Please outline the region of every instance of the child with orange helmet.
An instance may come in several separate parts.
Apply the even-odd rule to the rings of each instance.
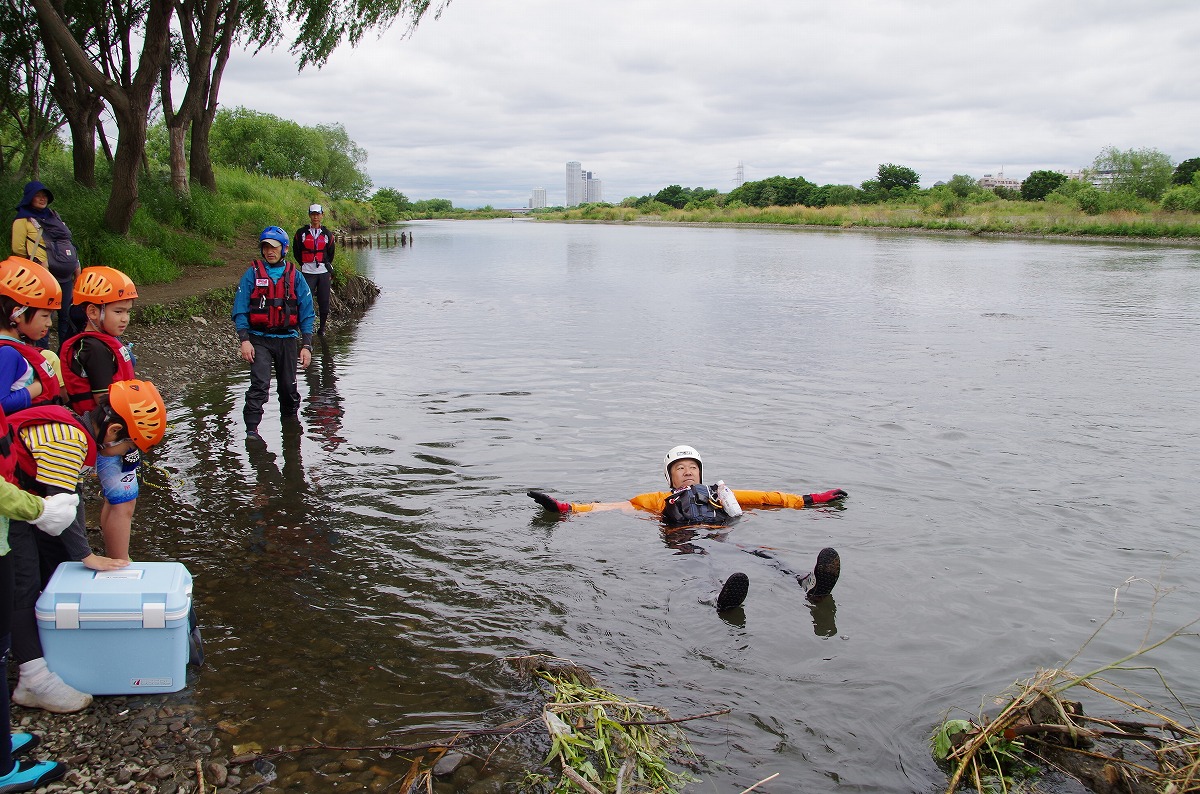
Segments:
[[[156,388],[149,381],[131,380],[112,383],[106,402],[79,418],[61,405],[30,408],[9,418],[14,480],[25,491],[50,499],[59,494],[75,494],[84,469],[96,466],[107,500],[121,501],[136,478],[134,470],[127,479],[119,476],[126,455],[147,450],[162,440],[166,426],[166,408]],[[59,712],[79,711],[89,704],[92,696],[74,689],[47,667],[38,633],[35,610],[36,601],[44,585],[43,571],[51,571],[64,561],[79,561],[94,571],[114,570],[128,565],[129,558],[94,554],[88,542],[82,505],[71,522],[55,536],[40,524],[14,520],[9,525],[9,543],[13,554],[14,588],[12,618],[12,654],[19,667],[19,681],[11,699],[19,705]],[[106,474],[105,460],[115,461],[117,476]]]
[[[0,407],[8,415],[35,405],[58,403],[61,389],[57,355],[33,346],[49,334],[56,310],[61,306],[61,288],[49,270],[31,261],[13,256],[0,263]]]
[[[132,307],[137,294],[136,286],[124,273],[112,267],[94,266],[82,270],[75,283],[73,298],[75,304],[82,306],[87,322],[85,330],[66,341],[60,352],[62,373],[69,406],[80,415],[108,403],[111,384],[134,379],[134,360],[130,347],[119,338],[129,325]],[[118,457],[111,453],[103,455],[96,469],[107,497],[101,513],[101,527],[107,555],[124,559],[129,559],[129,540],[137,493],[137,469],[140,462],[140,450],[133,447],[120,463],[110,459]],[[119,501],[115,502],[108,498],[108,493],[120,493]],[[116,482],[124,483],[126,487],[117,488]]]

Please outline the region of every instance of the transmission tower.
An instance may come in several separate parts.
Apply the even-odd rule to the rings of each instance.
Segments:
[[[735,187],[741,187],[745,181],[744,168],[743,164],[740,160],[737,166],[735,178],[734,177]]]

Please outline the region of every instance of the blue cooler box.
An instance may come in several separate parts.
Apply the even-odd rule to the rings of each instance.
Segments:
[[[173,693],[185,687],[189,655],[188,618],[192,602],[192,577],[183,564],[175,562],[134,563],[120,570],[96,572],[75,561],[60,564],[36,603],[36,616],[44,655],[50,669],[72,687],[94,695]]]

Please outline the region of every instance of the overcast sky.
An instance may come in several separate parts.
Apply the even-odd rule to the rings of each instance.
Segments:
[[[732,190],[739,161],[748,180],[799,175],[818,183],[860,184],[887,161],[915,168],[926,187],[960,172],[976,177],[1001,171],[1020,180],[1036,169],[1075,170],[1090,164],[1103,147],[1157,148],[1179,161],[1199,154],[1196,40],[1200,30],[1200,3],[1189,0],[1115,2],[1111,0],[871,1],[753,0],[453,0],[437,21],[431,15],[406,39],[403,25],[336,52],[324,69],[299,72],[286,48],[232,58],[221,88],[222,106],[244,106],[310,125],[339,122],[369,155],[366,167],[376,187],[394,187],[412,199],[449,198],[458,206],[525,207],[533,187],[546,187],[551,206],[565,201],[565,162],[575,159],[602,181],[605,201],[654,192],[669,184]]]

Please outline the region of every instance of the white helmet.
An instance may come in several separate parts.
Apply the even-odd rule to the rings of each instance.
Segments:
[[[680,445],[673,448],[666,453],[664,460],[664,469],[667,480],[670,482],[670,467],[672,463],[682,459],[690,459],[695,460],[700,469],[701,481],[703,470],[703,462],[701,456],[693,447],[685,445]]]

